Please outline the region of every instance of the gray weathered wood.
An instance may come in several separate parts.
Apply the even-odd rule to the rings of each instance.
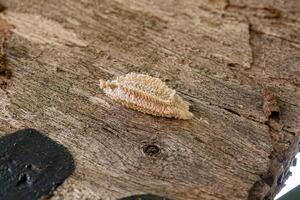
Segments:
[[[56,192],[52,199],[114,199],[140,193],[151,193],[166,196],[173,199],[255,199],[272,198],[281,187],[288,167],[298,149],[300,124],[300,1],[296,0],[152,0],[42,0],[0,0],[0,4],[7,8],[0,17],[13,26],[11,36],[5,45],[6,71],[11,71],[13,77],[2,77],[8,85],[0,90],[0,136],[4,135],[26,127],[36,128],[68,148],[74,156],[76,163],[76,171]],[[98,87],[98,79],[109,79],[132,71],[146,73],[162,79],[192,105],[191,109],[196,117],[189,121],[152,117],[120,106],[104,95]],[[270,113],[264,112],[263,105],[267,106],[270,99],[260,93],[264,89],[278,98],[276,102],[280,108],[279,119],[270,114],[277,112],[270,107]],[[148,145],[156,145],[161,151],[150,154],[144,153]]]

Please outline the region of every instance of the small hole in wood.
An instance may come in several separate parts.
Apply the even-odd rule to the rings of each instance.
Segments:
[[[268,176],[263,179],[265,183],[269,185],[271,187],[273,185],[274,179],[271,175],[269,176]]]
[[[230,67],[239,67],[239,64],[237,63],[228,63],[227,66]]]
[[[143,151],[146,155],[151,156],[155,156],[159,154],[160,153],[160,149],[157,145],[153,144],[149,144],[151,145],[146,145],[143,147]]]
[[[279,112],[277,111],[272,111],[270,117],[270,118],[275,120],[278,121],[279,119]]]

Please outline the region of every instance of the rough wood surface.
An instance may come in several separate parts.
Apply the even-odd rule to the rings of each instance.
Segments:
[[[3,31],[10,27],[12,33],[9,40],[1,39],[0,44],[6,41],[5,49],[6,62],[1,64],[0,78],[2,82],[0,92],[0,136],[4,135],[25,127],[36,128],[68,148],[73,155],[76,163],[75,173],[57,190],[51,200],[70,199],[114,199],[141,193],[151,193],[177,200],[196,199],[225,200],[240,199],[271,199],[282,186],[287,174],[287,169],[298,149],[300,124],[300,0],[294,0],[125,0],[0,0],[0,4],[7,8],[1,14],[0,32],[3,39]],[[105,96],[98,86],[98,79],[110,79],[133,71],[148,74],[162,79],[192,105],[193,119],[188,121],[155,117],[124,108]]]

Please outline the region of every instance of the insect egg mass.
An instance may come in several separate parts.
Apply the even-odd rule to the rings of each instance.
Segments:
[[[189,110],[189,103],[185,101],[179,96],[177,95],[175,90],[171,89],[163,82],[160,79],[152,77],[148,75],[132,73],[126,74],[128,75],[117,77],[117,80],[111,80],[106,81],[104,80],[100,80],[100,87],[105,93],[108,96],[115,101],[120,103],[126,107],[145,113],[157,116],[182,119],[190,119],[194,116]]]

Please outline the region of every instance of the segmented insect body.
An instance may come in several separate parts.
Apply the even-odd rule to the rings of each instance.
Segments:
[[[143,74],[130,73],[119,77],[115,80],[110,81],[100,80],[100,87],[109,97],[127,107],[145,113],[157,116],[168,117],[172,117],[180,119],[189,119],[193,117],[193,114],[189,110],[189,103],[185,101],[179,96],[177,95],[175,90],[170,89],[166,84],[159,79]]]

